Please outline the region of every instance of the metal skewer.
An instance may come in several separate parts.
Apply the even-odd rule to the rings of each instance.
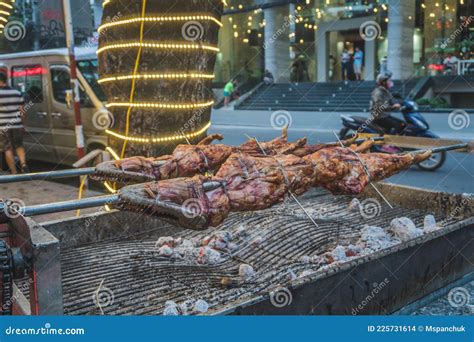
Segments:
[[[90,167],[91,168],[71,169],[45,172],[14,175],[10,175],[0,176],[0,184],[4,184],[25,181],[39,181],[51,179],[70,178],[89,175],[94,174],[96,168]]]
[[[10,218],[21,216],[27,217],[75,210],[98,207],[118,202],[120,199],[118,194],[113,195],[99,196],[90,198],[45,204],[36,205],[24,207],[9,207],[4,201],[0,201],[0,225],[8,222]]]

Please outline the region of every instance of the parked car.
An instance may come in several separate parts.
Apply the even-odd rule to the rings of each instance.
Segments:
[[[10,86],[21,91],[25,99],[25,146],[29,159],[71,165],[77,160],[76,149],[75,119],[70,87],[70,73],[67,49],[57,49],[27,52],[0,55],[0,71],[8,74],[8,81]],[[88,151],[99,148],[104,149],[107,145],[107,137],[103,128],[94,123],[97,119],[97,114],[106,112],[104,104],[106,99],[97,81],[98,79],[96,49],[92,48],[77,48],[76,53],[80,91],[81,112],[85,138],[85,144]]]

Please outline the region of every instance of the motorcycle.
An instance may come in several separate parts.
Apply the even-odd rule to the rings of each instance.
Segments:
[[[431,131],[428,122],[418,110],[418,105],[413,101],[406,100],[402,102],[400,110],[403,115],[404,120],[400,120],[400,124],[404,127],[400,133],[395,133],[394,128],[390,130],[385,129],[375,124],[365,117],[341,115],[343,127],[339,133],[341,140],[351,136],[355,133],[384,134],[396,134],[405,136],[422,137],[438,139],[441,138]],[[420,169],[428,171],[434,171],[442,167],[446,159],[446,151],[435,154],[429,159],[420,163],[417,165]],[[374,151],[378,152],[393,153],[399,153],[409,150],[391,146],[383,145],[375,147]]]

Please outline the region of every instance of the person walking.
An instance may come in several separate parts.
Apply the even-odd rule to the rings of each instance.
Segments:
[[[350,70],[350,65],[351,57],[347,49],[344,49],[341,55],[341,62],[342,80],[345,81],[348,79],[348,78]]]
[[[363,65],[364,53],[359,49],[361,48],[357,47],[355,49],[353,66],[355,75],[356,76],[356,80],[360,81],[361,79],[362,69]]]
[[[6,74],[0,72],[0,140],[2,143],[6,161],[11,173],[16,175],[18,171],[15,164],[15,152],[20,161],[20,171],[23,173],[28,173],[29,171],[26,161],[26,153],[23,144],[23,130],[24,130],[22,114],[24,104],[24,100],[20,92],[7,86],[7,78]]]
[[[231,101],[233,97],[234,92],[237,85],[237,80],[233,79],[235,80],[231,80],[225,85],[224,90],[224,106],[227,107]]]

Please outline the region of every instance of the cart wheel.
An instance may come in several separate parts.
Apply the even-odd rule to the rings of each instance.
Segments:
[[[445,162],[446,158],[446,152],[444,151],[442,152],[433,154],[430,158],[418,164],[418,167],[423,170],[428,171],[434,171],[442,167]]]

